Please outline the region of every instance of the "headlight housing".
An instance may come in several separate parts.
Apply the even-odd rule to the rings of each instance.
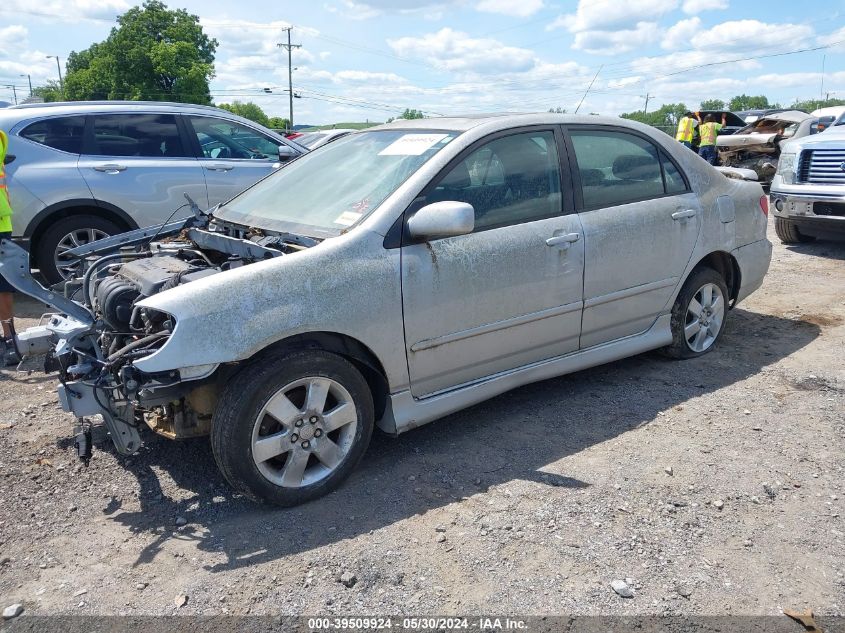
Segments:
[[[795,183],[796,153],[785,153],[780,156],[778,164],[777,173],[781,178],[784,184],[791,184]]]

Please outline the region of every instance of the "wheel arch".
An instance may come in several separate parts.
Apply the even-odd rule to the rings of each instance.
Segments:
[[[138,225],[130,215],[115,205],[93,199],[82,199],[68,200],[48,206],[37,214],[29,223],[23,233],[23,237],[28,238],[34,246],[49,227],[56,221],[70,217],[82,215],[91,215],[115,222],[123,227],[127,231],[137,229]],[[31,248],[31,253],[36,249]]]
[[[375,421],[382,419],[386,408],[390,391],[386,372],[382,363],[373,351],[362,342],[348,335],[326,331],[317,331],[298,334],[279,340],[264,348],[245,361],[251,363],[266,355],[288,350],[317,349],[337,354],[350,362],[361,372],[369,387],[373,398]]]
[[[741,285],[741,271],[738,262],[730,253],[723,251],[713,251],[701,259],[691,268],[687,278],[697,270],[704,267],[712,268],[722,276],[728,288],[730,302],[731,308],[736,301]]]

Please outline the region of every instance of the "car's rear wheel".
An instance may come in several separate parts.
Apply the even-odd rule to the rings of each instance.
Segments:
[[[291,506],[325,495],[339,485],[354,469],[368,447],[374,424],[373,398],[364,377],[350,362],[340,356],[319,350],[307,350],[269,356],[246,367],[225,388],[213,418],[211,436],[213,454],[223,475],[235,489],[255,499],[282,506]]]
[[[91,215],[79,215],[65,218],[56,222],[42,234],[35,247],[35,261],[42,274],[50,284],[57,283],[73,276],[79,266],[78,260],[65,254],[69,249],[117,234],[123,231],[116,223],[100,217]]]
[[[672,309],[671,320],[673,343],[662,350],[669,356],[678,359],[694,358],[712,350],[723,332],[726,320],[728,307],[728,291],[724,280],[720,274],[711,268],[702,267],[693,272],[681,290]]]
[[[775,229],[779,239],[785,244],[804,243],[815,241],[815,237],[801,233],[796,224],[784,218],[775,217]]]

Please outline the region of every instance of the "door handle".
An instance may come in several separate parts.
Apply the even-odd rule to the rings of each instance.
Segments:
[[[218,164],[212,165],[204,165],[205,169],[209,171],[222,172],[227,172],[232,170],[233,166]]]
[[[697,211],[693,209],[687,209],[685,210],[678,211],[672,214],[672,219],[675,221],[691,218],[696,216]]]
[[[569,234],[559,235],[546,239],[547,246],[560,248],[561,250],[565,250],[569,248],[570,244],[577,242],[580,238],[580,234],[576,233],[571,233]]]
[[[111,173],[118,173],[126,170],[128,168],[126,166],[117,164],[104,164],[94,166],[93,169],[100,172]]]

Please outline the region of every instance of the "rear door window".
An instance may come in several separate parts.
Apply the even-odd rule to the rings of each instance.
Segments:
[[[72,116],[46,119],[30,124],[20,132],[19,136],[54,149],[74,154],[80,154],[82,149],[85,121],[85,116]]]
[[[91,151],[87,154],[103,156],[170,158],[190,156],[185,148],[180,135],[175,115],[163,114],[110,114],[106,115],[92,115],[93,125],[93,135]]]
[[[621,131],[587,129],[583,130],[573,129],[571,135],[580,177],[584,208],[589,209],[608,207],[670,195],[683,193],[689,189],[682,174],[672,161],[651,142],[637,135]]]

